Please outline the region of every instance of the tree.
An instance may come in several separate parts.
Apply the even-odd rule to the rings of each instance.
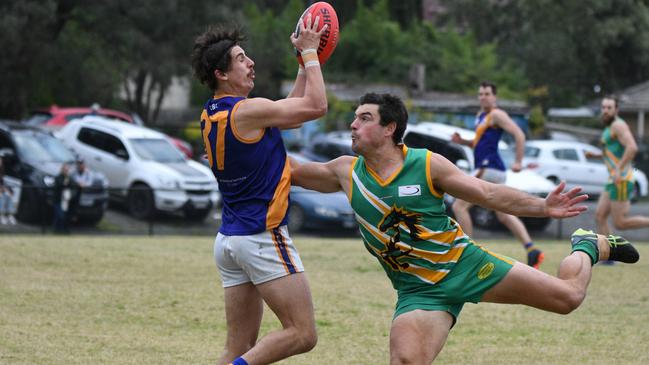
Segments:
[[[390,82],[404,85],[408,84],[410,67],[417,63],[425,64],[427,89],[458,92],[474,92],[475,86],[481,79],[487,78],[499,83],[504,96],[522,98],[527,82],[522,72],[513,66],[512,61],[501,61],[497,54],[495,45],[488,43],[480,45],[472,34],[460,34],[454,27],[438,30],[431,23],[411,22],[407,28],[402,28],[397,22],[390,20],[387,0],[379,0],[371,7],[367,7],[359,0],[357,4],[356,15],[341,32],[338,48],[332,57],[330,69],[333,75],[332,79],[380,82]]]
[[[0,60],[0,116],[8,118],[21,118],[35,95],[46,95],[52,80],[52,69],[55,65],[51,59],[56,52],[56,43],[59,36],[75,6],[73,1],[46,1],[27,0],[4,2],[0,3],[0,47],[3,51]]]
[[[94,102],[110,106],[120,105],[120,90],[126,95],[126,108],[143,116],[144,121],[155,121],[158,117],[161,100],[174,76],[186,76],[190,74],[189,59],[193,38],[209,24],[215,22],[235,22],[242,17],[233,0],[222,0],[217,5],[196,0],[182,2],[177,0],[128,2],[123,0],[99,0],[92,2],[73,0],[12,0],[0,3],[0,47],[5,51],[0,59],[0,117],[22,118],[28,109],[55,103],[62,105],[89,105]]]
[[[137,113],[147,122],[155,122],[158,118],[161,104],[167,90],[175,76],[180,77],[190,75],[189,58],[194,37],[201,32],[209,20],[218,21],[238,17],[227,9],[228,1],[219,5],[209,4],[195,0],[187,2],[169,0],[165,1],[146,0],[135,2],[104,0],[90,4],[84,4],[84,12],[80,16],[80,21],[87,29],[99,35],[105,48],[104,56],[114,61],[111,70],[120,75],[120,86],[126,98],[126,104],[128,109]]]
[[[450,19],[479,35],[478,43],[491,42],[497,44],[498,54],[506,58],[519,60],[525,74],[530,80],[533,87],[548,86],[550,104],[567,106],[579,104],[594,98],[593,85],[600,85],[607,93],[649,79],[649,70],[646,66],[649,60],[649,0],[588,0],[576,2],[558,2],[545,0],[509,1],[458,0],[447,2],[449,13],[446,19]]]
[[[301,0],[292,0],[280,11],[268,9],[264,10],[254,5],[248,5],[245,9],[245,22],[247,29],[246,33],[248,41],[246,50],[255,62],[255,85],[254,94],[274,99],[285,97],[285,95],[281,95],[281,83],[284,79],[295,77],[298,65],[293,47],[290,41],[290,35],[294,32],[297,20],[304,10],[304,6]]]
[[[402,31],[398,23],[390,19],[386,0],[379,0],[369,9],[359,0],[355,16],[340,33],[339,44],[330,61],[330,69],[337,79],[367,81],[392,81],[399,80],[407,82],[409,68],[413,61],[413,54],[419,54],[417,42],[412,42],[407,33]]]

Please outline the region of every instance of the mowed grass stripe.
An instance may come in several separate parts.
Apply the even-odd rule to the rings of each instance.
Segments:
[[[225,338],[223,293],[212,255],[213,238],[207,237],[158,237],[0,236],[0,364],[211,364],[220,354]],[[524,307],[489,304],[467,304],[436,363],[443,364],[469,363],[474,364],[649,364],[649,283],[649,244],[640,244],[641,261],[634,265],[596,266],[585,304],[567,317]],[[396,296],[378,263],[366,253],[359,239],[314,238],[298,236],[294,239],[302,255],[314,298],[320,342],[312,352],[286,360],[281,364],[388,364],[389,327]],[[541,269],[555,275],[560,260],[570,251],[567,241],[539,242],[547,258]],[[523,260],[523,250],[513,240],[483,241],[490,250]],[[262,335],[280,326],[268,309],[262,324]]]

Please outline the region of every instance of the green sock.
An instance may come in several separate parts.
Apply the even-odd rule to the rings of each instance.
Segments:
[[[599,251],[596,243],[588,240],[583,240],[572,246],[572,252],[579,251],[586,253],[590,257],[591,261],[591,265],[595,265],[598,261],[599,257]]]

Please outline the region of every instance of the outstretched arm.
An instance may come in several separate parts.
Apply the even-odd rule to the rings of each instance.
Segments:
[[[320,192],[327,193],[343,190],[347,192],[350,186],[349,177],[350,169],[352,164],[357,158],[349,156],[342,156],[325,163],[320,163],[312,162],[301,164],[297,163],[294,159],[291,159],[291,178],[292,184]]]
[[[526,193],[500,184],[493,184],[466,174],[460,170],[448,160],[437,154],[433,154],[431,161],[431,172],[434,172],[433,183],[442,190],[447,192],[453,196],[480,206],[518,216],[565,218],[575,216],[586,210],[586,207],[577,205],[587,199],[587,195],[578,195],[582,188],[574,188],[564,193],[565,183],[562,183],[544,199]]]

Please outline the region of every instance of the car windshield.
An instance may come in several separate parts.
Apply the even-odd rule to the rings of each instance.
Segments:
[[[184,156],[173,146],[165,139],[159,138],[140,138],[136,139],[129,139],[136,153],[141,159],[154,161],[163,163],[184,162],[185,160]]]
[[[52,116],[50,114],[44,113],[35,113],[22,122],[28,125],[35,126],[39,126],[43,124],[49,120]]]
[[[52,162],[67,162],[74,161],[75,157],[72,152],[65,147],[61,142],[49,134],[43,133],[37,133],[25,131],[15,132],[14,136],[17,148],[20,154],[24,159],[33,163]]]
[[[526,157],[531,157],[536,158],[539,156],[540,152],[540,148],[529,146],[525,146],[524,155]]]

